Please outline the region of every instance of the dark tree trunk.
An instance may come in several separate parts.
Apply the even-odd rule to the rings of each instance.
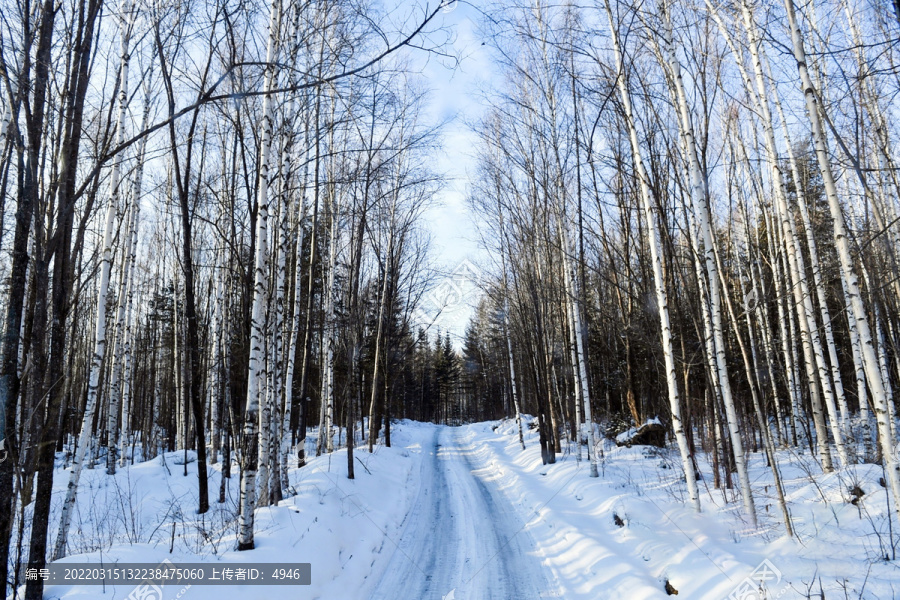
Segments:
[[[2,446],[9,454],[0,465],[0,583],[5,598],[8,578],[9,541],[11,533],[13,502],[13,470],[18,461],[14,435],[15,416],[19,394],[18,361],[19,336],[27,285],[28,239],[35,205],[39,188],[38,171],[53,30],[56,12],[52,0],[46,0],[42,8],[33,81],[26,81],[31,67],[26,62],[19,84],[21,90],[27,85],[32,86],[33,109],[26,115],[26,142],[16,127],[13,132],[20,169],[20,178],[12,253],[12,261],[6,311],[4,318],[5,331],[0,348],[0,438]],[[15,117],[10,123],[18,123]]]
[[[209,508],[207,463],[204,421],[205,412],[200,377],[200,356],[195,294],[194,289],[194,274],[192,258],[192,235],[190,211],[186,194],[182,194],[181,203],[183,234],[183,269],[185,280],[185,317],[187,333],[187,346],[186,351],[189,367],[186,373],[188,380],[185,386],[190,395],[190,407],[192,412],[196,438],[199,497],[198,514],[204,514]]]
[[[75,70],[70,79],[70,86],[64,120],[64,134],[59,155],[59,174],[56,187],[56,229],[48,244],[47,253],[42,259],[48,263],[52,254],[54,268],[52,281],[49,362],[39,373],[46,373],[46,392],[39,397],[46,398],[47,405],[36,462],[38,478],[32,525],[28,567],[40,570],[45,567],[53,477],[54,458],[58,432],[59,412],[66,388],[62,379],[65,372],[65,351],[68,315],[74,273],[71,257],[75,202],[76,177],[82,128],[84,100],[88,87],[95,23],[100,10],[100,0],[89,0],[80,2],[72,65]],[[35,264],[35,297],[47,296],[47,266]],[[27,582],[25,600],[42,600],[44,580],[38,578]],[[31,350],[37,368],[46,356],[40,332],[36,331]],[[52,22],[55,17],[54,5],[48,2],[44,9],[44,18]],[[80,251],[83,229],[77,238],[76,251]],[[91,213],[90,201],[85,209],[85,217]]]
[[[185,360],[186,364],[184,388],[189,396],[188,408],[191,412],[197,449],[198,489],[199,496],[198,513],[202,514],[208,511],[209,507],[206,441],[204,422],[205,411],[200,376],[201,363],[196,306],[192,242],[192,215],[190,201],[192,159],[197,121],[199,114],[198,110],[194,110],[187,137],[188,141],[183,169],[179,156],[174,118],[169,124],[169,134],[172,145],[173,163],[182,223],[182,270],[184,275],[186,336]],[[174,92],[158,23],[155,33],[161,71],[166,90],[170,118],[174,115],[175,103]],[[190,422],[186,420],[185,425],[186,448]],[[206,73],[211,64],[207,60]]]

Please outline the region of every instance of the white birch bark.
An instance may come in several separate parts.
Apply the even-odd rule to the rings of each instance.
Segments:
[[[162,371],[164,362],[162,338],[160,327],[154,337],[155,346],[154,357],[154,393],[151,399],[152,405],[150,410],[152,414],[150,432],[150,438],[147,442],[151,449],[149,456],[152,458],[156,457],[162,450],[162,431],[159,424],[160,420],[160,409],[163,395],[162,384],[163,376]],[[158,287],[155,291],[155,297],[158,297]]]
[[[581,416],[581,407],[583,404],[581,393],[581,388],[578,378],[581,376],[577,369],[578,362],[576,346],[575,331],[575,322],[572,315],[571,307],[569,302],[565,302],[564,307],[569,333],[569,345],[574,374],[574,393],[576,413],[576,462],[580,462],[582,458],[581,446],[584,438],[584,429]],[[568,279],[567,273],[564,278]]]
[[[285,380],[285,394],[281,443],[280,447],[281,465],[281,480],[283,495],[287,496],[289,488],[288,467],[288,460],[291,453],[291,427],[293,396],[293,383],[296,364],[296,356],[298,347],[301,343],[301,324],[300,320],[302,305],[302,258],[304,243],[304,233],[303,222],[306,216],[307,184],[310,160],[305,160],[298,191],[300,203],[295,215],[294,294],[292,310],[289,346],[286,359]],[[309,148],[309,126],[305,128],[306,134],[305,146]]]
[[[220,420],[220,415],[222,372],[223,316],[225,278],[223,274],[225,267],[225,251],[223,246],[216,254],[216,263],[217,271],[221,270],[216,282],[213,303],[213,311],[211,329],[212,338],[211,343],[209,396],[208,400],[210,409],[209,427],[210,437],[210,450],[209,455],[211,464],[217,464],[220,445],[221,429],[219,424]]]
[[[266,294],[261,341],[261,360],[262,366],[259,372],[259,388],[257,394],[259,399],[258,426],[258,440],[257,507],[264,507],[270,504],[269,484],[271,456],[270,452],[272,413],[273,408],[270,393],[272,388],[270,376],[273,369],[271,348],[273,344],[273,336],[271,330],[271,322],[274,311],[271,305],[271,292],[268,288]],[[273,256],[267,248],[266,273],[266,288],[272,285],[269,264]]]
[[[511,390],[515,413],[520,446],[525,450],[522,421],[518,396],[515,368],[512,347],[509,318],[508,316],[509,308],[509,303],[508,296],[505,296],[504,303],[504,318],[505,334],[510,374]]]
[[[848,327],[850,335],[851,346],[857,390],[859,417],[867,434],[869,430],[868,421],[869,417],[868,412],[868,408],[867,391],[865,379],[865,375],[860,347],[859,337],[855,320],[848,314]],[[850,300],[847,291],[846,282],[841,278],[842,289],[845,305],[849,305]]]
[[[582,108],[578,100],[578,92],[575,62],[575,54],[573,50],[570,54],[572,105],[575,153],[576,183],[576,191],[579,219],[581,219],[582,201],[581,160],[579,136],[580,130],[578,116]],[[581,461],[581,446],[583,437],[582,416],[582,408],[583,404],[579,401],[576,393],[575,412],[576,463]],[[565,312],[570,331],[570,344],[573,352],[575,352],[575,345],[571,339],[574,333],[573,312],[567,309]],[[579,229],[579,240],[582,244],[579,260],[584,262],[583,247],[583,231]],[[575,297],[576,303],[581,298],[580,294]],[[579,388],[577,384],[573,386],[577,392]],[[573,365],[577,363],[577,357],[573,361]],[[590,423],[591,430],[593,434],[593,424]],[[582,288],[584,284],[583,278],[581,284]],[[582,294],[585,290],[579,290]],[[606,394],[610,393],[607,388]]]
[[[125,383],[124,378],[126,363],[130,353],[130,328],[128,322],[132,292],[133,262],[137,250],[134,246],[136,236],[137,216],[136,211],[140,196],[134,196],[129,211],[127,233],[125,237],[124,260],[120,285],[120,296],[115,319],[116,331],[115,354],[110,387],[111,395],[120,397],[122,414],[118,439],[120,447],[117,453],[122,467],[126,461],[126,449],[129,442],[131,413],[130,392],[127,396],[124,392]]]
[[[815,315],[805,275],[805,265],[792,214],[788,207],[784,191],[783,181],[778,170],[781,185],[776,185],[776,217],[781,228],[781,238],[786,250],[787,276],[785,282],[793,292],[794,305],[809,389],[812,412],[820,458],[824,471],[829,472],[833,470],[833,464],[829,447],[825,411],[821,401],[824,395],[826,405],[833,405],[833,397],[816,324]],[[778,160],[774,150],[769,150],[770,166]]]
[[[139,145],[137,156],[137,162],[132,182],[132,202],[128,242],[130,255],[127,262],[129,273],[127,280],[126,305],[124,320],[122,394],[123,412],[120,456],[121,466],[125,466],[126,456],[126,447],[131,437],[130,425],[131,409],[132,339],[132,321],[134,286],[140,212],[140,205],[142,197],[142,181],[147,142],[147,137],[143,137]],[[146,130],[149,122],[151,103],[151,97],[148,90],[145,94],[144,107],[141,125],[141,131]],[[132,452],[131,461],[135,458]]]
[[[887,257],[893,272],[891,287],[898,301],[900,298],[900,266],[897,261],[896,249],[900,247],[900,234],[895,226],[888,226],[896,220],[895,206],[888,198],[896,198],[900,190],[900,181],[896,176],[896,165],[892,157],[890,131],[887,120],[879,102],[879,96],[874,77],[859,77],[859,84],[862,91],[863,103],[874,127],[874,148],[881,173],[875,173],[877,180],[882,173],[887,180],[879,185],[879,195],[872,194],[865,182],[864,176],[856,164],[857,175],[863,186],[863,192],[871,199],[872,213],[886,243]],[[860,73],[871,73],[873,68],[866,55],[866,45],[856,19],[855,19],[849,2],[842,1]],[[893,194],[887,190],[888,182],[893,183]],[[879,207],[879,199],[884,206]]]
[[[893,400],[887,402],[888,406],[892,434],[895,440],[897,437],[896,412]],[[892,340],[896,339],[893,322],[890,318],[886,319],[888,339]],[[884,378],[885,382],[885,389],[887,398],[893,398],[893,392],[890,378],[887,374]],[[894,361],[895,372],[900,376],[900,357],[895,353],[893,357]],[[885,356],[882,360],[886,361],[887,348],[883,330],[879,337],[881,343],[884,350],[883,352]],[[883,369],[886,373],[887,368]]]
[[[275,278],[270,317],[272,321],[269,342],[268,374],[269,378],[266,406],[268,413],[269,433],[267,455],[269,466],[264,480],[260,469],[260,489],[266,497],[271,496],[271,491],[281,484],[279,451],[281,437],[282,413],[281,406],[283,386],[283,372],[281,366],[283,339],[284,309],[286,269],[287,235],[288,228],[286,187],[284,179],[286,171],[289,167],[289,148],[282,147],[280,164],[277,176],[278,203],[277,216],[278,236],[273,248],[275,256],[274,274]]]
[[[272,0],[266,58],[262,123],[257,201],[256,243],[254,265],[254,293],[251,314],[251,327],[248,387],[246,403],[244,434],[246,447],[244,451],[244,466],[241,471],[241,487],[238,550],[254,549],[254,513],[257,503],[257,470],[267,468],[266,464],[259,464],[262,458],[261,453],[268,451],[268,446],[262,442],[263,430],[260,426],[260,388],[264,385],[265,367],[264,341],[268,267],[269,167],[273,133],[274,99],[271,91],[276,85],[276,63],[278,54],[282,12],[282,0]]]
[[[887,400],[887,418],[892,439],[896,439],[897,435],[895,412],[893,402],[893,392],[888,364],[886,339],[884,333],[882,310],[880,304],[876,299],[874,289],[867,268],[862,264],[864,282],[869,293],[869,301],[873,309],[873,318],[874,338],[879,370]]]
[[[107,432],[107,474],[114,474],[116,469],[118,422],[118,410],[120,398],[119,381],[121,374],[121,348],[120,343],[124,321],[124,298],[127,287],[126,275],[128,268],[127,262],[122,268],[123,278],[119,283],[121,296],[114,324],[116,336],[116,352],[112,358],[114,362],[110,384],[109,405]],[[130,39],[133,22],[133,3],[129,0],[124,0],[122,20],[120,27],[121,44],[120,65],[120,82],[118,98],[118,111],[116,129],[116,145],[121,145],[125,139],[125,124],[128,102],[128,73],[130,58]],[[111,200],[107,211],[119,211],[120,198],[121,158],[116,158],[113,163],[110,176]],[[130,257],[130,244],[126,243],[123,247],[123,255]],[[99,302],[106,302],[108,290],[103,290]],[[107,223],[116,215],[108,213]],[[106,343],[104,330],[103,350],[105,350]],[[98,332],[101,327],[98,321]],[[125,230],[130,232],[130,226]]]
[[[663,23],[663,51],[670,73],[676,101],[676,109],[679,116],[679,129],[690,177],[690,194],[703,245],[703,259],[709,287],[709,297],[716,354],[716,364],[739,478],[742,489],[745,510],[755,528],[756,517],[749,477],[744,457],[741,437],[725,360],[725,339],[721,313],[720,279],[714,250],[707,179],[701,164],[679,61],[675,53],[671,20],[666,1],[662,0],[659,5]]]
[[[281,497],[287,497],[290,493],[289,466],[292,433],[291,428],[293,397],[293,386],[297,348],[300,341],[300,324],[302,271],[301,260],[304,242],[303,220],[306,208],[306,187],[310,161],[304,159],[297,192],[301,200],[294,216],[295,237],[294,258],[293,302],[287,335],[289,336],[285,358],[283,406],[277,441],[276,458],[279,468],[279,483],[281,490]],[[281,202],[285,210],[283,226],[286,232],[289,227],[288,216],[289,179],[294,158],[293,134],[289,133],[282,152],[281,181]],[[303,8],[295,7],[294,18],[292,23],[293,35],[293,51],[290,58],[296,65],[299,61],[297,54],[302,46],[300,21],[303,17]],[[301,106],[299,96],[294,96],[289,113],[289,120],[292,124],[300,113]],[[309,123],[305,127],[304,149],[309,149]],[[288,246],[283,244],[283,251],[286,257]]]
[[[185,396],[185,365],[183,353],[182,320],[179,316],[179,306],[183,306],[180,301],[180,288],[179,272],[176,268],[173,280],[173,320],[172,324],[173,338],[173,367],[175,378],[175,399],[174,404],[176,412],[176,449],[181,450],[187,448],[187,422],[185,416],[186,411]]]
[[[12,111],[5,103],[1,109],[0,107],[0,148],[5,147],[9,125],[11,121]]]
[[[779,324],[781,329],[782,347],[789,382],[791,407],[790,423],[793,446],[798,446],[797,429],[797,419],[801,416],[799,359],[796,342],[798,338],[795,313],[791,308],[790,296],[785,287],[790,278],[787,274],[789,270],[785,248],[785,244],[781,242],[781,233],[775,225],[775,215],[769,215],[767,228],[770,248],[770,254],[777,257],[774,268],[778,301]]]
[[[301,334],[300,317],[302,302],[301,286],[302,282],[302,252],[304,241],[303,221],[306,209],[305,203],[306,199],[305,190],[301,190],[301,203],[297,212],[296,223],[295,271],[294,278],[294,300],[292,310],[290,337],[285,374],[285,393],[281,443],[280,450],[282,465],[282,488],[286,494],[289,487],[288,474],[288,460],[291,453],[291,428],[293,388],[293,382],[296,363],[296,354],[298,346],[301,342]]]
[[[323,330],[321,334],[321,361],[322,366],[320,404],[320,418],[317,443],[317,456],[324,452],[332,453],[333,449],[333,357],[334,315],[334,276],[337,257],[338,207],[334,182],[326,185],[325,205],[330,215],[329,236],[328,265],[323,264],[323,278],[324,282],[323,299]],[[330,102],[331,122],[334,122],[337,102],[334,89],[329,86],[328,91]],[[330,128],[328,147],[334,147],[334,128]]]
[[[127,294],[126,265],[122,264],[118,279],[113,287],[119,287],[119,293],[109,292],[109,301],[117,300],[107,332],[107,336],[112,338],[112,351],[108,363],[108,375],[105,382],[106,412],[105,416],[107,436],[106,451],[107,474],[114,475],[118,461],[120,425],[119,412],[121,404],[121,389],[120,384],[122,369],[122,358],[124,331],[125,298]],[[125,234],[123,240],[121,256],[113,255],[111,262],[115,263],[117,256],[122,263],[130,257],[130,240]],[[124,211],[118,214],[116,220],[125,223],[123,230],[130,233],[131,209],[127,206]]]
[[[222,426],[221,428],[222,412],[224,345],[225,292],[228,268],[226,247],[223,242],[215,256],[215,271],[217,275],[212,307],[210,362],[209,370],[210,378],[208,398],[209,406],[209,429],[210,435],[209,444],[210,450],[209,454],[210,464],[218,463],[218,454],[221,446]],[[227,167],[230,155],[227,149],[223,149],[222,169],[221,173],[222,185],[220,192],[224,198],[227,194],[226,189],[228,176]],[[222,201],[218,223],[220,227],[226,223],[227,213],[226,202]],[[223,459],[228,462],[229,457]]]
[[[792,290],[799,323],[814,420],[818,447],[823,469],[827,472],[833,469],[830,451],[827,442],[827,430],[818,383],[820,383],[827,402],[834,402],[816,325],[814,312],[805,276],[805,268],[792,214],[787,205],[785,186],[779,163],[773,124],[760,54],[761,50],[755,22],[747,3],[742,1],[740,6],[756,81],[755,89],[727,30],[717,14],[713,14],[720,29],[728,41],[763,125],[766,155],[771,170],[775,199],[775,214],[780,224],[781,236],[786,248],[789,268],[789,286]]]
[[[504,224],[501,197],[498,189],[498,210],[500,230],[500,241],[501,267],[503,274],[502,284],[503,288],[503,303],[504,329],[510,377],[511,391],[515,413],[520,446],[525,451],[525,446],[516,377],[509,314],[509,285],[506,258],[508,247],[506,232]],[[580,394],[576,397],[576,401],[580,401]]]
[[[699,302],[703,327],[704,356],[706,360],[706,365],[712,389],[714,406],[718,407],[722,397],[716,362],[716,355],[709,299],[708,287],[700,260],[700,252],[696,235],[688,235],[691,246],[694,270],[698,284]],[[685,211],[687,218],[690,222],[690,232],[695,232],[696,228],[693,224],[692,213],[689,207],[685,206]],[[724,443],[722,453],[724,457]]]
[[[130,388],[123,379],[131,349],[131,331],[129,322],[133,290],[134,265],[136,260],[137,232],[141,193],[141,184],[144,138],[142,142],[142,148],[138,155],[138,165],[136,170],[131,204],[129,208],[123,254],[122,278],[120,284],[120,293],[115,320],[116,341],[110,385],[111,405],[115,403],[114,398],[121,398],[122,414],[119,438],[120,447],[118,452],[120,463],[124,467],[126,460],[126,450],[130,436],[130,421],[131,417]],[[114,451],[108,457],[108,462],[116,459]],[[116,442],[113,436],[109,443],[110,447]],[[110,416],[110,428],[115,424]],[[127,386],[129,393],[124,393]]]
[[[132,451],[130,455],[130,462],[134,463],[133,438],[130,426],[132,410],[131,382],[132,378],[132,312],[134,283],[133,278],[129,283],[127,305],[125,319],[125,341],[123,345],[122,403],[123,409],[122,431],[120,437],[121,448],[119,453],[120,459],[120,466],[124,467],[128,459],[127,446],[132,444]]]
[[[338,209],[336,196],[333,189],[329,193],[331,209],[330,221],[328,270],[325,283],[323,347],[323,364],[321,401],[324,411],[324,418],[320,428],[320,445],[323,451],[330,453],[334,451],[333,428],[334,404],[334,343],[335,323],[334,288],[336,266],[337,262]]]
[[[832,172],[819,110],[819,105],[815,89],[809,75],[803,39],[796,16],[793,0],[784,0],[792,41],[794,55],[812,129],[815,149],[833,222],[835,243],[838,251],[842,274],[847,283],[847,291],[851,301],[849,308],[856,320],[862,348],[864,364],[870,386],[881,441],[884,464],[895,500],[894,509],[900,516],[900,466],[896,454],[896,442],[888,421],[892,399],[887,396],[874,348],[872,336],[853,264],[845,222]]]
[[[648,236],[660,322],[668,391],[673,421],[673,427],[679,447],[690,501],[696,511],[700,511],[699,495],[682,422],[669,318],[667,295],[662,269],[661,257],[662,251],[656,218],[653,212],[648,177],[644,167],[637,131],[632,112],[631,100],[624,75],[624,67],[617,29],[609,1],[604,0],[612,38],[617,76],[617,85],[622,103],[642,198],[644,215],[648,231]],[[747,478],[747,484],[742,491],[748,511],[755,528],[755,512]],[[736,462],[743,465],[743,453],[739,433],[735,447]]]
[[[779,115],[797,195],[797,203],[806,235],[807,244],[814,285],[821,314],[826,346],[828,348],[831,371],[831,380],[834,386],[835,398],[840,411],[840,418],[835,414],[834,406],[829,406],[832,428],[838,449],[844,460],[846,455],[843,438],[845,434],[844,428],[848,418],[848,409],[841,377],[839,363],[831,323],[831,317],[827,304],[816,243],[807,205],[807,200],[797,160],[794,154],[791,138],[777,88],[772,88],[772,98]]]
[[[120,158],[113,163],[110,181],[111,191],[105,219],[96,320],[96,329],[87,396],[78,445],[71,469],[65,498],[61,512],[59,528],[51,559],[55,561],[65,557],[68,533],[72,517],[86,449],[89,443],[98,393],[100,372],[104,358],[106,346],[106,309],[112,258],[112,249],[114,226],[119,194]],[[128,101],[127,88],[127,79],[129,56],[129,44],[131,31],[132,5],[130,0],[125,0],[123,7],[123,19],[120,23],[121,49],[119,109],[117,121],[117,139],[120,145],[124,139],[124,124]],[[116,466],[113,461],[113,473]]]
[[[588,385],[583,336],[583,323],[578,300],[577,275],[569,257],[571,249],[567,233],[567,221],[560,224],[563,262],[564,282],[567,291],[565,295],[570,312],[575,346],[574,350],[576,361],[573,366],[577,369],[577,376],[575,380],[576,387],[580,389],[579,400],[583,403],[588,443],[588,458],[590,462],[590,477],[599,477],[596,453],[596,443],[590,404],[590,393]],[[578,443],[580,456],[580,434]]]
[[[791,402],[791,424],[792,440],[796,446],[796,419],[799,413],[799,375],[795,367],[798,362],[794,353],[795,345],[788,340],[795,340],[794,323],[785,291],[785,284],[794,290],[795,307],[800,305],[795,287],[790,284],[791,275],[787,275],[786,283],[780,274],[790,272],[794,267],[793,258],[797,248],[794,238],[788,233],[773,226],[777,217],[768,215],[764,204],[764,213],[767,223],[767,234],[770,252],[783,263],[784,268],[779,268],[779,262],[772,266],[776,285],[777,306],[782,333],[781,337]],[[772,129],[772,121],[765,94],[755,32],[750,15],[743,3],[741,7],[756,75],[756,86],[744,67],[743,59],[717,10],[710,1],[706,0],[706,6],[732,52],[748,93],[764,125],[766,154],[771,167],[774,192],[779,201],[784,199],[784,186],[777,157]],[[811,386],[810,391],[814,406],[817,405],[818,393],[814,383],[814,378],[810,378]],[[807,373],[811,371],[808,348],[808,344],[804,343]],[[738,144],[742,151],[745,161],[749,161],[742,138],[738,136]],[[780,248],[787,249],[792,261],[787,260]],[[776,214],[784,214],[777,202],[774,208]],[[790,337],[784,329],[786,318],[789,323]],[[817,431],[821,431],[821,417],[816,421]],[[778,219],[781,229],[785,226],[784,219]],[[830,460],[830,454],[823,458],[823,463]],[[778,243],[773,239],[773,235],[779,238]],[[787,267],[790,262],[791,269]],[[779,243],[784,239],[784,244]]]

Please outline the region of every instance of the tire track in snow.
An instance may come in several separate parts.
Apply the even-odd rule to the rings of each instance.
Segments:
[[[523,523],[509,502],[487,477],[487,471],[474,461],[471,447],[461,445],[450,428],[436,427],[429,455],[423,458],[419,493],[393,553],[389,556],[381,578],[370,598],[377,600],[500,600],[556,597],[548,572],[538,557],[533,539],[523,528]]]

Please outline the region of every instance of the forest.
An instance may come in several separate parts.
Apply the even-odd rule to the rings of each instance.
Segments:
[[[514,418],[523,450],[528,422],[536,429],[544,466],[572,453],[598,478],[604,441],[656,419],[663,423],[685,487],[684,505],[701,512],[700,456],[710,457],[714,489],[729,489],[752,527],[760,510],[747,460],[761,453],[773,482],[781,532],[793,536],[791,511],[778,466],[782,450],[808,451],[823,475],[861,464],[881,465],[893,519],[900,520],[897,394],[900,390],[900,186],[896,95],[900,92],[900,4],[867,0],[661,0],[380,2],[364,0],[0,0],[0,441],[0,581],[30,600],[44,598],[44,582],[23,575],[66,557],[80,528],[72,524],[84,467],[109,474],[167,453],[196,453],[197,515],[226,500],[226,479],[239,482],[241,496],[232,516],[235,549],[253,550],[255,512],[295,495],[288,472],[344,448],[348,479],[377,445],[391,446],[391,426],[404,419],[451,425]],[[477,306],[461,340],[416,317],[422,299],[441,279],[440,255],[431,248],[429,213],[448,184],[436,161],[449,123],[429,110],[433,93],[422,65],[432,60],[464,69],[451,16],[459,3],[478,15],[478,36],[494,64],[477,96],[485,112],[462,123],[474,140],[465,202],[484,248]]]

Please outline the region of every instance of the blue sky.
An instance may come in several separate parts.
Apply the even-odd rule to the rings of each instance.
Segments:
[[[433,257],[438,267],[452,280],[454,272],[469,271],[469,265],[478,265],[484,262],[484,250],[480,247],[474,222],[466,206],[467,179],[475,167],[474,151],[478,140],[469,125],[478,121],[485,110],[481,102],[482,92],[492,79],[492,69],[488,45],[483,45],[477,29],[482,15],[473,5],[457,3],[440,17],[454,36],[452,50],[461,60],[455,68],[440,60],[429,59],[422,72],[431,93],[429,109],[432,122],[447,121],[443,133],[444,149],[436,158],[436,168],[446,176],[447,183],[434,207],[425,214],[433,239]],[[471,285],[465,299],[469,309],[459,306],[449,307],[433,325],[444,331],[449,329],[458,344],[478,297],[477,291]]]
[[[440,203],[427,214],[434,238],[435,256],[441,264],[451,269],[465,258],[477,262],[480,251],[474,226],[465,205],[465,198],[468,174],[475,168],[474,151],[478,139],[468,125],[479,120],[484,110],[481,101],[481,91],[491,78],[491,63],[487,46],[483,46],[477,30],[481,15],[474,6],[457,2],[441,17],[455,36],[453,51],[461,58],[458,66],[454,69],[438,60],[430,60],[423,70],[426,83],[432,90],[430,105],[433,121],[448,120],[443,137],[445,150],[438,157],[438,169],[446,175],[448,184],[440,196]]]

